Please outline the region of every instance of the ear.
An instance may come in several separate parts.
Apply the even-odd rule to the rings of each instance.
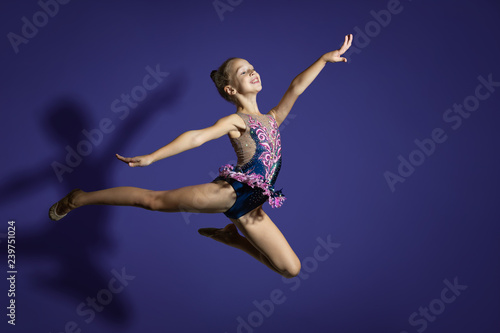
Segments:
[[[235,95],[236,93],[236,88],[235,90],[232,86],[228,85],[224,87],[224,91],[229,95]]]

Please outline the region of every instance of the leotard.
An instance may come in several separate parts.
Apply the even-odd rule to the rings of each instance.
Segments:
[[[231,184],[237,195],[236,201],[230,209],[223,213],[230,218],[237,219],[263,204],[267,200],[272,208],[281,207],[285,198],[281,191],[276,191],[274,187],[281,165],[281,140],[277,123],[273,116],[268,114],[260,115],[252,115],[236,112],[246,123],[246,130],[237,138],[229,138],[237,155],[238,160],[236,165],[224,165],[219,170],[219,176],[214,181],[223,180]]]

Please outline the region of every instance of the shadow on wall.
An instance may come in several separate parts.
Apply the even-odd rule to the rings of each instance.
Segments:
[[[106,206],[91,206],[82,208],[77,214],[69,214],[63,221],[53,222],[48,217],[48,208],[56,201],[73,189],[81,187],[91,190],[111,187],[109,181],[116,165],[120,165],[114,156],[116,152],[125,151],[127,146],[134,139],[134,134],[161,112],[172,110],[172,106],[178,101],[187,84],[186,76],[181,74],[173,74],[165,82],[153,91],[132,110],[127,118],[122,120],[110,111],[107,115],[115,128],[108,124],[107,132],[99,143],[99,136],[96,131],[86,141],[101,144],[104,149],[92,151],[77,164],[77,158],[73,157],[73,172],[63,172],[58,183],[53,167],[54,160],[66,165],[67,149],[59,156],[40,163],[32,168],[7,176],[8,181],[0,185],[0,193],[9,193],[9,197],[2,201],[2,205],[7,205],[12,202],[20,202],[26,196],[39,192],[47,186],[56,186],[61,197],[43,200],[46,204],[42,211],[33,212],[32,216],[38,225],[47,226],[36,232],[19,234],[16,241],[21,245],[17,254],[24,262],[32,261],[30,265],[42,268],[36,275],[29,277],[30,287],[37,289],[41,289],[72,298],[71,304],[85,302],[88,297],[95,298],[97,293],[108,285],[112,276],[112,268],[121,273],[121,267],[103,267],[103,256],[112,249],[110,238],[106,233],[111,210]],[[44,113],[43,125],[57,147],[72,147],[77,151],[80,144],[80,153],[91,147],[87,144],[81,144],[85,135],[81,129],[90,129],[93,124],[100,124],[87,116],[89,112],[79,102],[72,98],[65,97],[54,101]],[[124,298],[114,298],[98,316],[117,325],[124,324],[131,318],[131,307],[124,303]],[[25,286],[25,294],[29,294],[29,287]],[[91,319],[89,314],[82,319]]]

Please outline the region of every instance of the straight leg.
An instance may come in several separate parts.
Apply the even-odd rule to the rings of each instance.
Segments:
[[[189,186],[177,189],[165,191],[156,191],[133,187],[118,187],[89,192],[85,192],[79,189],[75,189],[59,201],[56,212],[59,216],[66,214],[72,210],[87,205],[100,205],[133,206],[151,210],[167,212],[191,212],[214,213],[223,212],[230,208],[234,202],[236,198],[233,188],[227,182],[213,182],[204,184]]]

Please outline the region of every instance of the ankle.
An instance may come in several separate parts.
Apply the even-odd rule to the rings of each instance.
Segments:
[[[85,192],[79,189],[75,189],[69,193],[68,198],[67,204],[70,209],[72,210],[80,207],[83,205],[81,200],[82,194],[86,193]]]

